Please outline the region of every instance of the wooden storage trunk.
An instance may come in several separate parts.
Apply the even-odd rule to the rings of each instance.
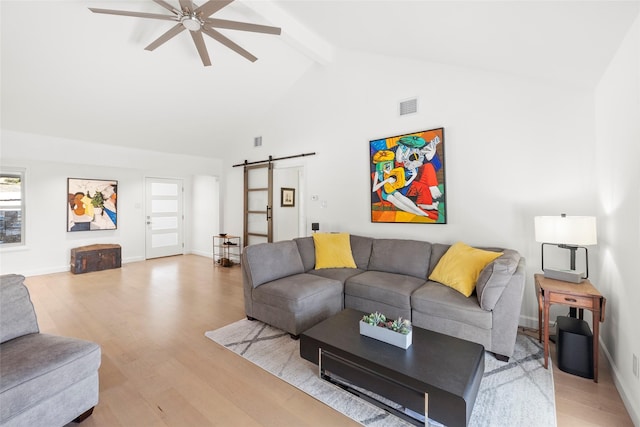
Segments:
[[[71,249],[71,260],[70,267],[72,273],[77,274],[121,267],[121,246],[117,244],[95,244]]]

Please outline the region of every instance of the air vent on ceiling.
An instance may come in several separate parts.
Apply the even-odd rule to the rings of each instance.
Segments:
[[[260,136],[254,138],[254,147],[258,147],[262,146],[262,137]]]
[[[417,111],[417,98],[413,98],[405,101],[400,102],[399,107],[400,116],[402,116],[416,113]]]

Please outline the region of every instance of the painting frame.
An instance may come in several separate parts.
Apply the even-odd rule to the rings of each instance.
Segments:
[[[370,208],[372,223],[400,223],[447,224],[448,217],[445,165],[445,142],[444,127],[437,128],[369,140],[370,188],[371,203]]]
[[[118,180],[75,178],[67,178],[67,232],[117,230],[118,224],[117,204]]]
[[[289,188],[281,187],[281,207],[295,207],[295,188]]]

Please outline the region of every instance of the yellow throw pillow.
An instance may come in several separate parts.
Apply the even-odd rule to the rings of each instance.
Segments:
[[[477,249],[469,246],[461,242],[457,242],[449,248],[439,261],[428,279],[441,283],[454,289],[468,297],[472,294],[481,271],[491,262],[502,255],[502,253]]]
[[[353,257],[350,242],[350,235],[346,233],[314,233],[313,237],[315,249],[315,269],[336,268],[357,268]]]

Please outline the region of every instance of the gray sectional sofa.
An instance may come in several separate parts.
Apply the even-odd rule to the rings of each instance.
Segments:
[[[98,369],[101,363],[101,347],[95,343],[79,339],[40,333],[35,312],[27,289],[23,284],[24,276],[12,274],[0,276],[0,427],[19,426],[41,427],[63,426],[73,421],[80,422],[92,414],[93,409],[98,402],[99,386]]]
[[[350,235],[351,250],[357,268],[339,268],[315,269],[315,250],[313,237],[306,237],[282,242],[258,244],[246,247],[242,255],[242,267],[245,309],[248,318],[259,320],[288,332],[294,337],[314,325],[348,307],[365,312],[381,312],[390,318],[406,317],[416,326],[479,343],[501,360],[507,360],[513,353],[525,282],[525,261],[516,251],[493,248],[482,248],[504,253],[484,268],[478,280],[474,294],[468,297],[451,288],[427,279],[450,245],[403,239],[381,239]]]

